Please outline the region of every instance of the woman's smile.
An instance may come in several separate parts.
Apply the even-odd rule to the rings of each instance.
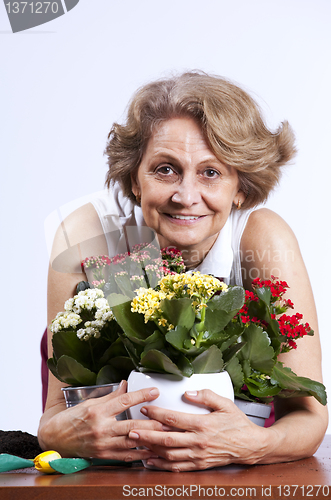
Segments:
[[[187,118],[174,118],[160,124],[149,141],[136,175],[132,175],[132,189],[134,194],[141,197],[141,206],[146,224],[157,233],[161,246],[173,245],[182,250],[186,249],[198,251],[204,254],[211,248],[228,217],[234,202],[244,201],[244,195],[239,189],[238,176],[236,170],[221,163],[211,150],[201,130],[194,120]]]
[[[192,223],[199,222],[204,218],[207,216],[190,215],[176,214],[163,214],[165,215],[172,219],[174,223],[181,224],[188,224]]]

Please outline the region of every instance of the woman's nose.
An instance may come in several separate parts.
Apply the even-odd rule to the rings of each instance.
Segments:
[[[175,203],[180,204],[185,207],[189,207],[197,203],[201,200],[201,195],[194,182],[189,180],[183,179],[180,184],[176,188],[176,192],[172,195],[171,200]]]

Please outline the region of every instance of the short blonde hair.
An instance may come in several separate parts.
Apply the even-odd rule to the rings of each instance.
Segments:
[[[282,166],[292,159],[296,152],[294,144],[294,135],[287,121],[283,122],[274,133],[266,127],[257,103],[241,88],[222,77],[209,75],[201,72],[188,72],[179,76],[150,83],[139,89],[132,98],[128,110],[126,123],[122,125],[115,123],[109,134],[105,153],[108,157],[109,168],[106,180],[107,187],[118,181],[125,195],[135,202],[135,198],[132,192],[131,173],[137,171],[148,142],[155,129],[160,122],[177,117],[191,117],[198,123],[212,151],[221,162],[236,169],[240,180],[240,186],[246,195],[243,208],[250,208],[265,201],[271,191],[279,181]]]

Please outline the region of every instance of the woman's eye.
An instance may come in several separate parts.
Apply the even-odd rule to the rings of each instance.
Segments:
[[[204,171],[204,176],[208,178],[209,179],[215,179],[219,177],[220,175],[220,174],[217,170],[210,168],[209,168]]]
[[[162,166],[158,166],[155,170],[155,173],[158,174],[168,176],[174,173],[175,173],[172,167],[168,165],[160,165]]]

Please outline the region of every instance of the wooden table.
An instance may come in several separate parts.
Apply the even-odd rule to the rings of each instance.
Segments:
[[[327,435],[317,453],[313,457],[295,462],[269,465],[243,466],[232,465],[205,471],[180,473],[176,473],[148,470],[141,466],[125,467],[94,467],[69,475],[45,475],[33,469],[0,473],[0,500],[38,500],[115,500],[144,498],[153,499],[217,499],[221,498],[265,500],[270,499],[305,499],[309,498],[322,499],[331,499],[331,435]]]

